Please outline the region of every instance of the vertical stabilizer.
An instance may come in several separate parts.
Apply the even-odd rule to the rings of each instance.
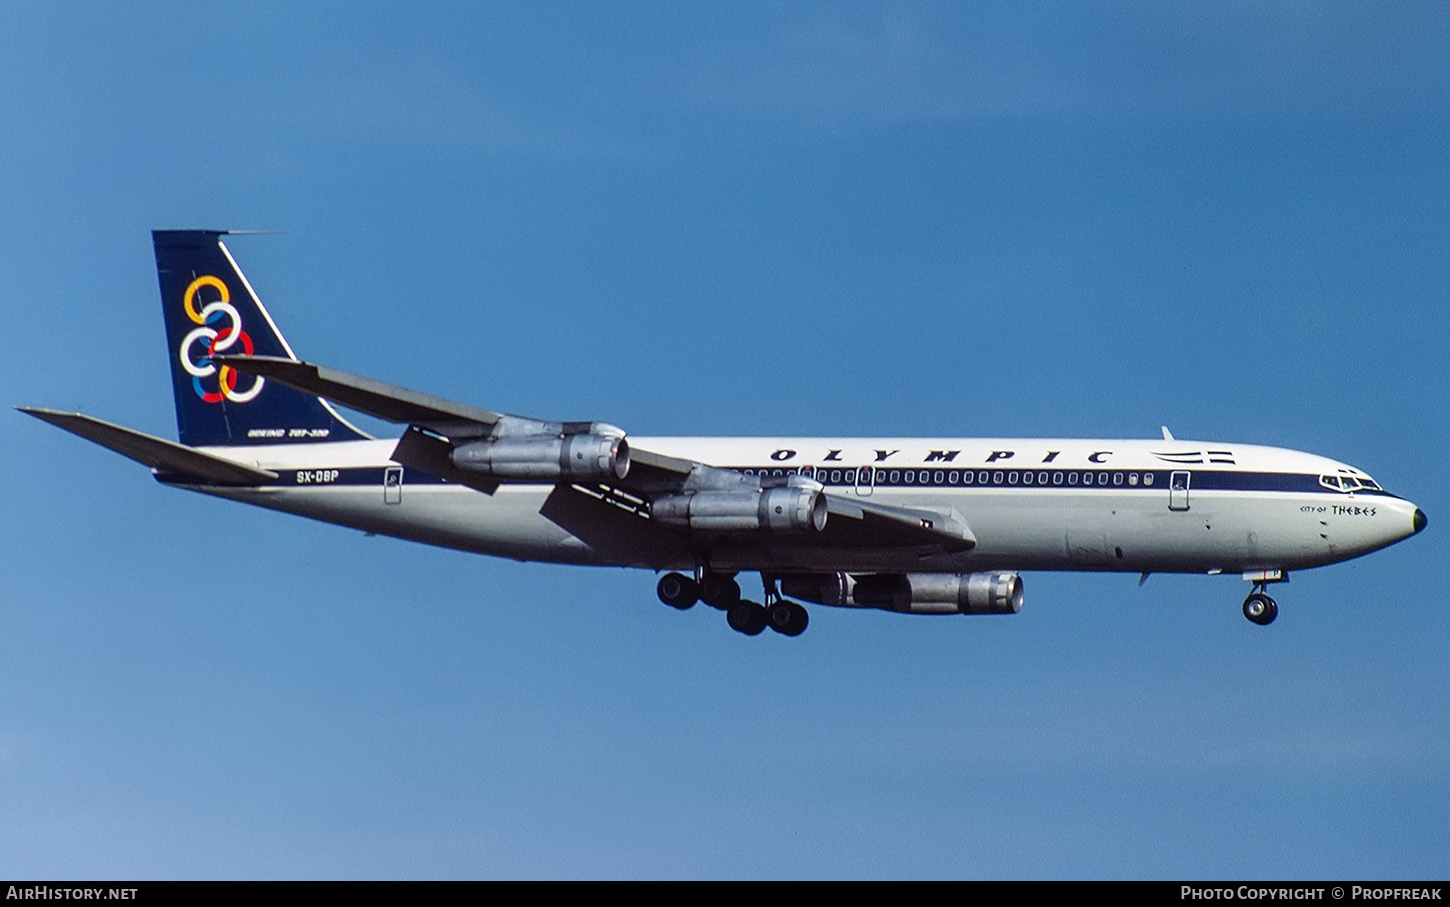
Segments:
[[[342,418],[327,401],[262,378],[246,375],[211,361],[213,355],[252,355],[296,358],[222,242],[225,231],[186,230],[182,231],[152,231],[164,314],[180,441],[188,447],[358,440],[368,438]]]

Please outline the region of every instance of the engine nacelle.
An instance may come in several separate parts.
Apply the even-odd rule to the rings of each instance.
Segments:
[[[1020,611],[1023,598],[1023,585],[1020,575],[1014,572],[972,573],[968,574],[928,573],[854,575],[839,573],[789,574],[780,578],[781,594],[825,605],[848,607],[869,607],[908,613],[943,614],[1006,614]]]
[[[650,512],[652,517],[667,525],[706,531],[735,532],[762,530],[772,532],[820,531],[826,526],[827,502],[819,487],[802,487],[793,485],[760,490],[702,491],[658,497],[653,500]]]
[[[580,433],[563,436],[519,436],[469,442],[454,448],[449,457],[458,469],[502,480],[551,482],[560,480],[612,482],[625,478],[631,465],[628,442],[620,436]]]

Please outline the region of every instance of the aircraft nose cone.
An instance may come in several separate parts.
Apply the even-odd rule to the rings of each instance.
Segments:
[[[1417,508],[1414,513],[1413,520],[1413,529],[1416,534],[1422,531],[1427,525],[1427,518],[1423,511]]]

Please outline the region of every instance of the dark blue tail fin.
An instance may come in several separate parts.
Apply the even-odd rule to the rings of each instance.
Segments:
[[[180,441],[189,446],[212,446],[358,440],[368,437],[346,422],[325,400],[215,364],[210,358],[213,354],[270,356],[296,358],[220,239],[225,231],[152,231],[165,319]]]

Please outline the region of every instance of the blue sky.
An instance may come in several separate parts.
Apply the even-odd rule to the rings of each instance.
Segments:
[[[656,601],[649,573],[516,564],[384,539],[163,489],[136,465],[14,413],[0,420],[12,473],[0,535],[7,578],[0,617],[0,876],[69,878],[645,876],[1445,878],[1450,791],[1450,678],[1445,478],[1450,200],[1450,16],[1443,4],[733,4],[705,11],[668,4],[450,6],[11,3],[0,31],[0,301],[9,328],[0,376],[6,402],[76,409],[164,436],[175,432],[149,232],[153,227],[278,228],[288,235],[235,239],[230,246],[300,356],[478,405],[550,418],[609,420],[634,433],[1153,437],[1165,422],[1180,436],[1308,449],[1358,465],[1429,513],[1428,532],[1365,559],[1293,576],[1268,631],[1242,619],[1237,578],[1027,575],[1025,610],[1014,618],[919,618],[816,608],[805,636],[744,638],[704,607],[680,615]]]

